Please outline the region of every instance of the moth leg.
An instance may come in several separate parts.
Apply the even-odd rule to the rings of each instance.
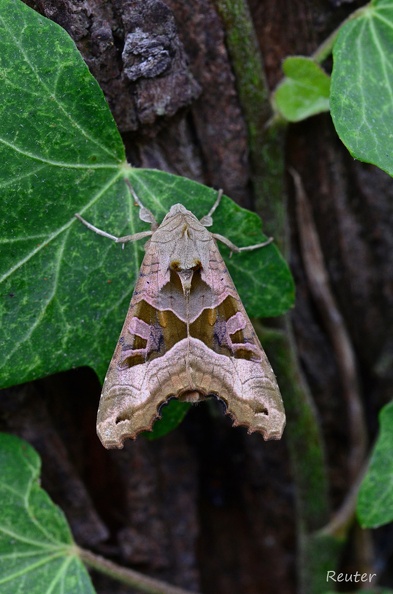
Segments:
[[[106,237],[115,241],[119,240],[118,239],[117,237],[110,234],[102,230],[101,230],[85,220],[77,213],[76,212],[75,217],[79,220],[88,228],[98,234],[102,236]]]
[[[116,243],[121,243],[123,244],[129,242],[136,241],[150,236],[154,233],[150,229],[149,231],[145,231],[126,236],[121,237],[115,239]]]
[[[226,245],[232,252],[238,253],[244,251],[249,251],[261,248],[266,246],[273,242],[274,238],[272,237],[268,238],[265,242],[249,246],[239,247],[234,244],[227,238],[219,234],[212,233],[212,235],[216,240],[220,241]]]
[[[139,216],[142,221],[146,222],[151,224],[153,230],[158,229],[158,224],[152,212],[143,205],[131,184],[128,178],[124,178],[124,180],[129,189],[132,196],[135,201],[140,207]]]
[[[75,217],[79,220],[88,228],[96,233],[100,235],[108,238],[118,243],[125,243],[130,241],[134,241],[148,237],[152,235],[153,231],[149,230],[149,231],[140,232],[132,235],[121,237],[119,238],[106,232],[101,230],[85,220],[76,212]]]

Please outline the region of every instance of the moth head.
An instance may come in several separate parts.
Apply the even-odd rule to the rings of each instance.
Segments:
[[[180,221],[187,223],[187,218],[190,222],[191,219],[195,224],[195,222],[199,223],[197,217],[189,210],[184,206],[179,203],[172,206],[164,218],[163,222],[169,219],[174,218],[179,218],[179,224],[181,224]]]
[[[189,210],[185,208],[182,204],[179,203],[172,206],[166,216],[167,217],[174,216],[178,214],[192,214]]]

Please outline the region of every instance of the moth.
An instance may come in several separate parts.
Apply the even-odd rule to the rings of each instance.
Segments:
[[[150,223],[151,230],[118,238],[88,223],[79,214],[74,215],[91,230],[122,244],[148,237],[144,257],[124,325],[104,382],[97,417],[97,433],[105,448],[122,448],[125,438],[135,438],[141,431],[150,430],[163,404],[173,397],[183,402],[197,403],[212,395],[222,400],[234,424],[247,427],[249,433],[259,431],[265,439],[280,439],[285,425],[285,415],[281,396],[273,371],[243,306],[217,245],[217,240],[227,245],[233,253],[265,247],[271,240],[252,246],[238,248],[228,239],[207,229],[213,222],[212,216],[222,198],[221,190],[208,214],[199,220],[181,204],[173,205],[159,226],[153,214],[142,204],[129,182],[125,180],[135,201],[140,207],[139,215],[142,221]]]

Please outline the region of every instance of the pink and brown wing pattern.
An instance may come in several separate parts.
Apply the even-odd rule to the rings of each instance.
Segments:
[[[135,438],[140,431],[150,430],[162,404],[172,396],[184,401],[196,402],[215,394],[224,401],[235,425],[245,425],[250,432],[259,431],[265,439],[280,439],[285,423],[285,416],[281,396],[273,371],[248,318],[224,262],[212,236],[189,211],[177,204],[178,210],[169,213],[146,246],[146,253],[120,338],[105,379],[97,420],[97,431],[105,447],[122,447],[125,438]],[[186,291],[180,274],[188,272],[189,286]]]

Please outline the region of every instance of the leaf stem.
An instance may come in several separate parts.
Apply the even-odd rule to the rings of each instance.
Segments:
[[[321,64],[332,54],[333,48],[339,33],[343,26],[348,22],[358,17],[369,10],[371,3],[356,10],[347,17],[321,44],[311,55],[310,58],[318,64]],[[288,122],[282,113],[276,110],[275,110],[269,122],[269,129],[276,129],[281,126],[282,127],[289,123]],[[273,97],[278,87],[282,85],[289,77],[284,76],[273,91],[272,94]]]
[[[165,582],[150,577],[143,574],[117,564],[105,558],[80,547],[78,547],[78,553],[82,561],[88,566],[120,582],[135,588],[141,592],[149,594],[193,594],[189,591],[175,586],[170,585]]]
[[[345,24],[350,21],[358,17],[369,9],[372,3],[370,3],[364,6],[363,6],[356,10],[347,17],[322,43],[315,51],[311,56],[312,59],[320,65],[332,52],[334,44],[340,31]]]

